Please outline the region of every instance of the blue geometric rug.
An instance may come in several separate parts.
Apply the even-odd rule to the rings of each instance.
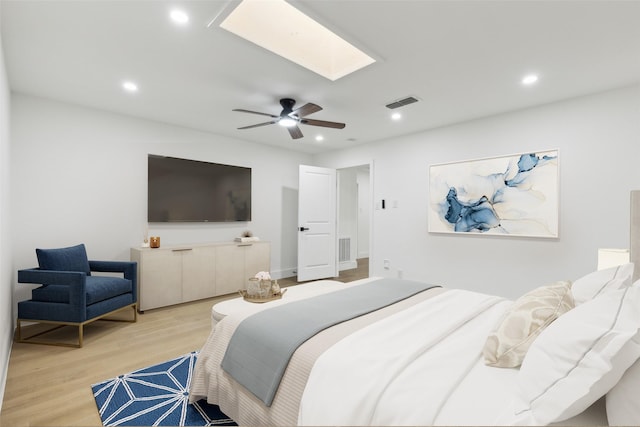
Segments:
[[[178,358],[92,385],[92,389],[103,425],[108,426],[229,426],[237,425],[220,410],[217,405],[209,405],[204,399],[189,405],[188,391],[191,382],[192,372],[196,361],[197,351]]]

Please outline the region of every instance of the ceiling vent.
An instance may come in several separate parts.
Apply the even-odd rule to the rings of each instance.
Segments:
[[[418,99],[412,96],[410,96],[393,102],[386,105],[387,108],[392,109],[398,108],[403,106],[417,102],[418,102]]]

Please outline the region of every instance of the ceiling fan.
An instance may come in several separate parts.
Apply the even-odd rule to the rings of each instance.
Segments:
[[[273,120],[266,122],[238,128],[239,129],[248,129],[277,123],[287,128],[290,134],[293,139],[298,139],[304,137],[298,126],[300,124],[340,129],[344,128],[346,124],[337,122],[309,119],[305,117],[311,114],[322,110],[322,107],[312,103],[308,103],[299,108],[293,110],[296,101],[289,98],[283,98],[279,101],[283,109],[280,115],[276,115],[243,109],[232,109],[235,111],[261,115],[271,117]]]

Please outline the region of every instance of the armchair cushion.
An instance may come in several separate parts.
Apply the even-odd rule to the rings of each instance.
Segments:
[[[83,272],[90,276],[90,268],[85,246],[83,243],[78,245],[64,248],[50,249],[36,249],[37,257],[40,269],[44,270],[63,271],[76,271]]]
[[[132,281],[118,277],[104,276],[88,276],[86,279],[86,304],[89,305],[115,297],[124,294],[132,292]],[[70,303],[69,292],[69,286],[61,285],[46,285],[32,290],[32,301],[47,302]]]
[[[87,291],[87,305],[89,305],[118,296],[123,294],[132,293],[132,284],[131,280],[116,277],[98,276],[87,277],[86,283]]]

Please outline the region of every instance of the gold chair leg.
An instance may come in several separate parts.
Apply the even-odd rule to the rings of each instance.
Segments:
[[[66,326],[74,326],[67,324],[56,324],[52,322],[46,322],[49,323],[55,324],[55,326],[44,330],[29,336],[23,338],[22,333],[21,319],[17,319],[17,342],[23,343],[34,344],[40,344],[58,346],[78,348],[83,346],[81,339],[78,344],[74,344],[61,342],[56,342],[36,339],[38,337],[48,333],[62,328]],[[82,328],[82,324],[78,327]],[[38,320],[33,322],[38,323]]]
[[[84,326],[97,320],[123,322],[133,323],[137,322],[137,306],[135,303],[131,305],[122,307],[111,312],[106,313],[102,316],[81,323],[69,322],[46,321],[34,319],[17,319],[17,325],[16,338],[18,342],[25,343],[50,345],[79,348],[83,347],[84,335]],[[67,326],[78,326],[78,344],[73,344],[61,342],[45,341],[34,339],[39,336],[64,327]],[[52,324],[56,326],[45,330],[23,338],[21,320],[28,322],[47,324]],[[131,320],[110,319],[105,317],[120,311],[125,310],[129,307],[133,309],[133,319]]]

